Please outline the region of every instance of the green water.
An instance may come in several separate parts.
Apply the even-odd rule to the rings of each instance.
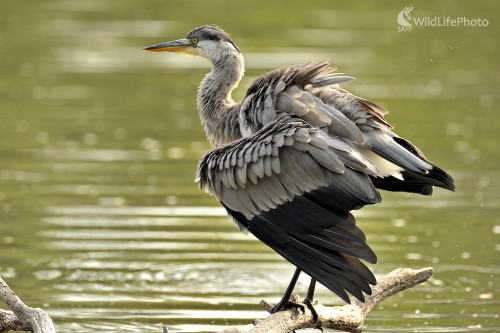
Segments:
[[[238,233],[215,200],[197,189],[193,179],[197,161],[209,147],[197,116],[195,97],[198,83],[209,68],[206,61],[174,55],[140,52],[141,47],[183,37],[191,28],[212,22],[228,30],[246,57],[247,73],[233,97],[239,100],[254,77],[279,66],[325,59],[357,79],[343,87],[392,111],[387,117],[399,135],[409,138],[456,179],[457,193],[437,190],[433,198],[383,192],[383,203],[355,213],[380,261],[371,268],[379,276],[401,266],[416,268],[434,266],[436,275],[429,282],[388,299],[368,316],[365,332],[500,332],[500,254],[499,81],[499,50],[498,1],[414,1],[412,16],[484,17],[490,21],[488,27],[416,27],[408,33],[397,33],[396,16],[408,3],[390,2],[199,1],[65,0],[27,1],[1,1],[0,7],[0,274],[28,305],[47,309],[59,332],[160,332],[163,323],[173,332],[215,331],[226,325],[242,325],[266,315],[257,303],[263,298],[277,302],[294,268],[253,238]],[[316,296],[325,304],[341,304],[340,300],[322,287]],[[297,291],[304,294],[309,280],[300,280]]]

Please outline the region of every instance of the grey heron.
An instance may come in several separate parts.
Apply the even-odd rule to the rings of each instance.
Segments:
[[[201,82],[197,98],[199,114],[208,139],[214,148],[200,160],[196,176],[200,187],[215,196],[241,231],[251,233],[295,266],[296,271],[282,300],[274,309],[278,310],[287,304],[301,270],[312,278],[305,301],[311,304],[316,280],[345,301],[350,302],[347,292],[364,302],[364,293],[371,294],[371,285],[377,284],[374,275],[359,259],[376,264],[377,257],[367,244],[365,235],[358,227],[351,211],[382,200],[377,189],[432,195],[434,186],[450,190],[455,190],[453,178],[427,159],[417,147],[394,133],[391,126],[384,118],[386,110],[339,87],[339,83],[350,81],[352,77],[336,74],[326,61],[286,67],[268,72],[254,81],[241,102],[234,102],[230,95],[244,74],[244,61],[241,52],[229,36],[219,27],[206,25],[190,31],[186,38],[147,47],[144,51],[160,52],[164,51],[207,58],[211,63],[212,69]]]

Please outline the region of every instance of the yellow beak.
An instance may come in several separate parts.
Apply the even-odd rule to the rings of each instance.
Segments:
[[[172,41],[158,44],[147,47],[141,50],[144,50],[142,51],[155,52],[166,52],[183,53],[187,53],[186,48],[193,46],[189,43],[189,39],[180,39],[178,40]]]

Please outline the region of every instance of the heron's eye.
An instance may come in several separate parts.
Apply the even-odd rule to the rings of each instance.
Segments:
[[[196,44],[198,43],[198,40],[195,36],[192,40],[193,43]]]

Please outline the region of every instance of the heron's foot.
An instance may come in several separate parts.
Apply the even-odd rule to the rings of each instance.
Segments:
[[[314,303],[318,304],[316,303],[318,302],[313,302],[313,300],[308,298],[306,298],[301,302],[306,305],[309,310],[311,311],[313,318],[314,321],[316,322],[318,319],[318,314],[314,307]],[[321,331],[324,331],[322,330],[324,329],[320,328]]]
[[[287,308],[292,307],[301,308],[299,309],[303,312],[305,312],[305,306],[293,300],[289,299],[283,299],[278,303],[271,309],[270,313],[273,314],[277,312],[281,311]]]

